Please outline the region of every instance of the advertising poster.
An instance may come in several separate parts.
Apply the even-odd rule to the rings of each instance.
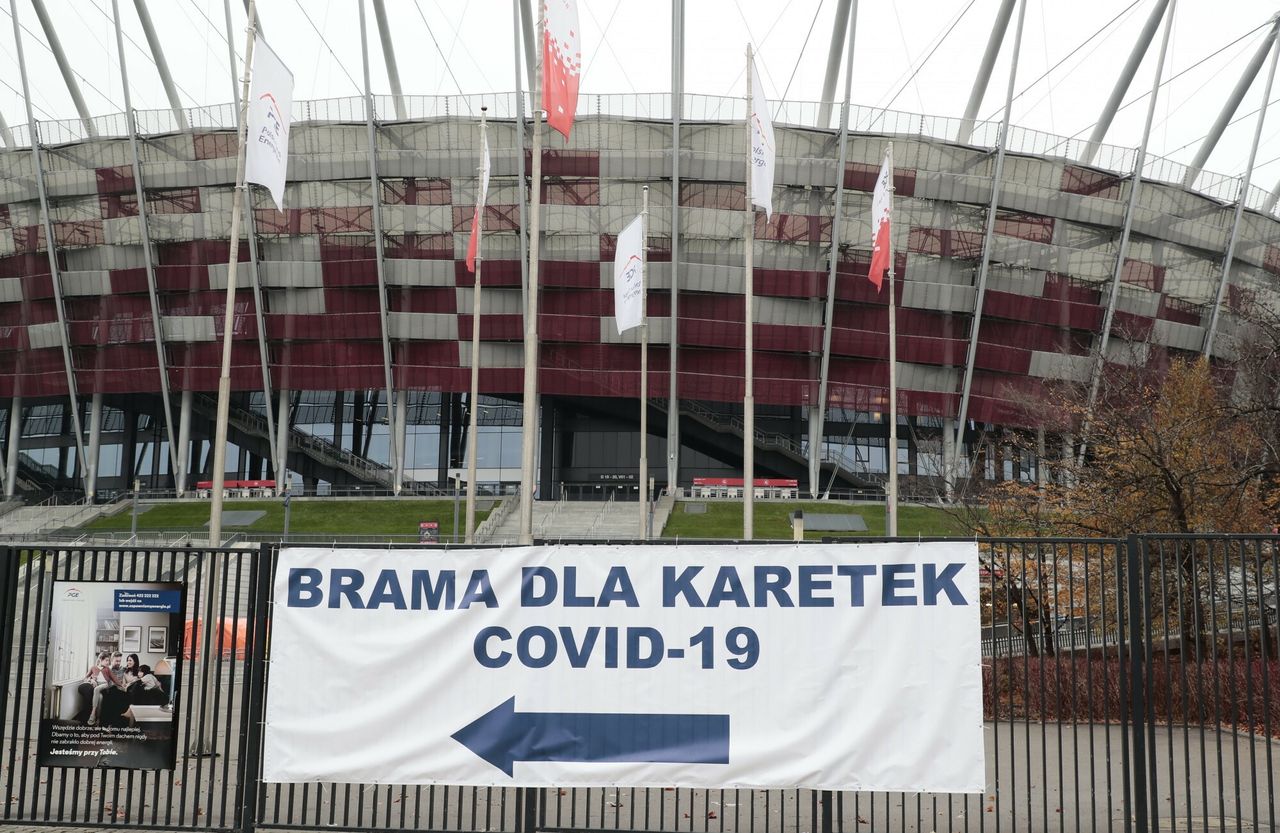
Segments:
[[[837,545],[563,545],[439,551],[284,548],[276,569],[262,777],[268,782],[323,782],[427,785],[743,787],[895,791],[981,792],[985,785],[977,544],[968,542]]]
[[[46,656],[46,669],[38,748],[39,766],[173,769],[175,764],[179,666],[182,649],[185,590],[183,583],[137,582],[54,581]]]

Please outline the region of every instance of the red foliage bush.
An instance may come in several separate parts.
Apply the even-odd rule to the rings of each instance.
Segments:
[[[1119,721],[1131,706],[1127,662],[1123,669],[1119,660],[1062,656],[985,659],[983,665],[984,718],[988,720],[1020,719],[1086,723]],[[1230,658],[1197,662],[1157,656],[1145,673],[1141,689],[1148,712],[1160,723],[1199,725],[1232,725],[1280,737],[1280,662],[1273,660]],[[1122,676],[1125,696],[1122,700]]]

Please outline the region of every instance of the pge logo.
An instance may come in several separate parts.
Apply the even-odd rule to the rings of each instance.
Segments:
[[[78,588],[73,586],[68,588],[64,592],[64,599],[78,599],[82,598],[82,591]]]

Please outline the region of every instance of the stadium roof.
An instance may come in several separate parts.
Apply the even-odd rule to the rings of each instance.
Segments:
[[[852,99],[855,104],[940,116],[961,116],[1001,3],[996,0],[921,0],[909,3],[862,2],[858,11]],[[1027,7],[1012,119],[1016,125],[1086,139],[1157,0],[1025,0]],[[744,44],[753,43],[770,100],[820,101],[839,8],[849,0],[699,0],[685,3],[685,92],[729,97],[743,94]],[[1276,4],[1252,0],[1180,0],[1176,12],[1149,151],[1182,162],[1190,161],[1251,58],[1267,36]],[[505,92],[515,89],[515,0],[385,0],[403,93],[418,95]],[[138,12],[147,9],[183,106],[218,104],[232,99],[224,0],[120,1],[133,101],[138,110],[169,106]],[[124,110],[110,0],[14,0],[21,20],[37,120],[76,118],[76,110],[34,8],[42,4],[67,56],[90,114],[101,115]],[[672,4],[617,0],[580,0],[585,92],[632,94],[671,91]],[[257,5],[266,38],[296,74],[295,100],[356,96],[363,92],[357,4],[331,0],[265,0]],[[1267,71],[1264,64],[1205,168],[1237,176],[1244,171]],[[1107,144],[1134,147],[1139,139],[1160,42],[1155,38],[1106,137]],[[10,126],[26,122],[8,2],[0,44],[0,111]],[[1268,190],[1280,179],[1280,112],[1274,112],[1263,131],[1253,183]],[[1000,118],[1016,25],[1010,24],[977,117]],[[370,0],[369,37],[375,94],[391,91]],[[231,0],[236,51],[242,50],[245,12],[240,0]]]

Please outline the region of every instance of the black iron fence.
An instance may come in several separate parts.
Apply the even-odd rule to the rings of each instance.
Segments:
[[[1275,830],[1280,753],[1280,630],[1277,625],[1277,536],[1148,536],[1123,539],[980,539],[983,664],[988,783],[984,795],[829,792],[798,790],[606,788],[518,789],[370,784],[266,784],[259,781],[260,725],[268,664],[269,592],[275,547],[236,549],[0,549],[0,718],[4,741],[0,764],[0,823],[87,825],[247,831],[256,828],[442,831],[1011,831]],[[179,739],[174,770],[84,769],[38,766],[38,730],[58,658],[45,655],[53,581],[184,581],[187,590],[176,695]]]

